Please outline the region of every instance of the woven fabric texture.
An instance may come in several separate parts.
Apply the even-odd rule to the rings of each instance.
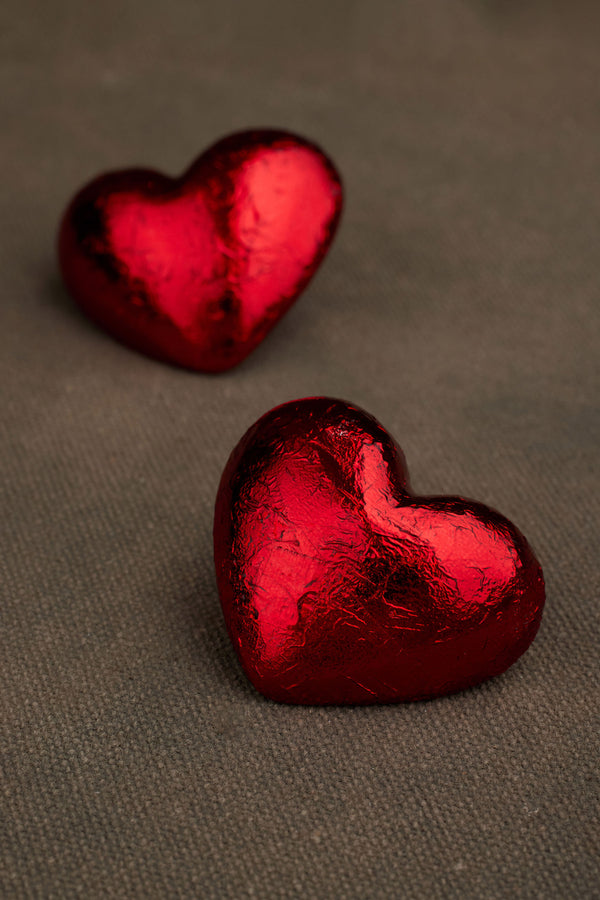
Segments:
[[[597,481],[600,254],[600,14],[596,3],[493,0],[272,0],[201,2],[197,0],[3,0],[0,10],[1,317],[3,598],[0,610],[2,675],[0,689],[0,894],[4,897],[76,898],[559,898],[600,897],[597,761],[598,659]],[[474,690],[432,702],[374,708],[296,708],[264,701],[245,681],[224,630],[214,579],[211,538],[214,495],[228,454],[250,423],[275,404],[316,393],[342,397],[368,409],[399,439],[418,492],[463,494],[497,507],[520,527],[537,551],[547,579],[547,611],[535,645],[507,674]],[[67,298],[57,274],[54,246],[58,218],[74,190],[99,171],[144,164],[176,174],[218,136],[251,125],[289,128],[322,144],[346,178],[347,207],[334,247],[309,289],[267,340],[239,369],[207,377],[162,365],[122,347],[91,325]]]

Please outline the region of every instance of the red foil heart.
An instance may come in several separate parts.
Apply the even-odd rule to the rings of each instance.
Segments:
[[[217,496],[214,532],[215,561],[220,596],[229,634],[250,682],[267,697],[280,701],[307,704],[359,704],[431,698],[465,688],[504,671],[527,649],[539,628],[545,595],[541,568],[522,534],[508,520],[487,506],[458,497],[416,497],[409,490],[403,452],[375,419],[353,405],[327,398],[310,398],[285,404],[264,415],[243,437],[227,463]]]
[[[181,178],[172,179],[152,170],[133,169],[99,176],[76,195],[64,215],[59,236],[59,263],[67,289],[88,315],[123,343],[161,360],[202,371],[219,372],[235,366],[257,346],[305,288],[330,246],[342,211],[342,185],[335,167],[319,148],[303,139],[281,131],[261,130],[230,135],[207,150]]]

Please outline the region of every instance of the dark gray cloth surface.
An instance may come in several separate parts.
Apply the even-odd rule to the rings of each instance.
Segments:
[[[471,0],[344,2],[337,0],[214,2],[4,0],[0,11],[2,427],[4,594],[2,609],[0,892],[6,897],[480,897],[598,897],[597,734],[598,674],[596,442],[600,195],[600,17],[597,5]],[[231,448],[256,417],[279,402],[322,393],[354,401],[376,415],[403,445],[417,491],[461,493],[495,506],[519,525],[539,553],[548,583],[546,616],[534,646],[506,675],[469,692],[432,702],[376,708],[293,708],[267,703],[245,681],[226,637],[215,587],[211,546],[212,510],[218,479]],[[167,367],[121,347],[87,322],[67,299],[56,274],[54,239],[58,217],[74,189],[99,171],[140,163],[177,173],[206,145],[229,131],[259,124],[293,129],[323,144],[345,176],[348,206],[336,243],[311,287],[261,348],[240,369],[214,378]]]

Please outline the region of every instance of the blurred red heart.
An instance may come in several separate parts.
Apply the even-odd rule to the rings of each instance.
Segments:
[[[181,178],[172,179],[151,170],[131,169],[98,177],[78,193],[64,214],[59,237],[59,259],[65,285],[86,313],[119,340],[153,357],[193,369],[214,372],[229,369],[245,358],[261,341],[292,304],[317,269],[333,238],[342,209],[342,188],[338,172],[319,148],[299,137],[280,131],[260,130],[230,135],[205,152]]]
[[[374,418],[350,404],[326,398],[311,398],[286,404],[267,413],[245,435],[233,452],[222,476],[216,504],[214,539],[217,579],[227,628],[246,674],[257,689],[274,700],[308,704],[374,703],[430,698],[465,688],[504,671],[527,649],[539,628],[545,595],[541,568],[522,534],[508,520],[486,506],[457,497],[416,497],[410,493],[402,451]]]

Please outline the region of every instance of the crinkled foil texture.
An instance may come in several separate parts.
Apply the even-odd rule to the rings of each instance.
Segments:
[[[544,601],[542,570],[524,537],[507,519],[486,506],[457,497],[416,497],[409,491],[403,454],[387,433],[372,417],[350,404],[326,398],[312,398],[286,404],[268,413],[252,427],[235,449],[224,471],[217,499],[215,522],[215,561],[220,594],[228,631],[246,673],[257,689],[275,700],[309,704],[373,703],[431,698],[464,688],[505,671],[529,646],[539,627]]]
[[[210,148],[177,180],[149,170],[128,170],[100,176],[78,193],[64,214],[59,237],[59,257],[64,283],[86,313],[120,341],[152,356],[193,369],[216,372],[231,368],[247,356],[262,340],[300,294],[320,264],[334,236],[342,208],[342,185],[334,166],[317,146],[286,132],[262,130],[231,135]]]

